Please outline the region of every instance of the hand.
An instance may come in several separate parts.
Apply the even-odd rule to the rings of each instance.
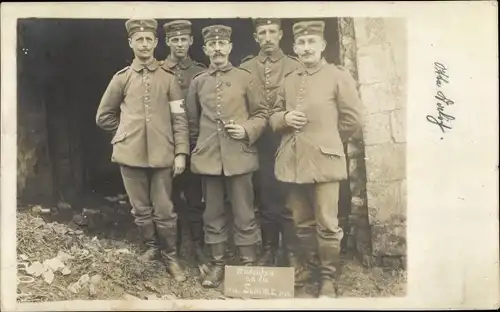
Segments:
[[[173,175],[174,177],[179,175],[183,173],[185,169],[186,165],[186,155],[182,154],[178,154],[180,155],[175,156],[174,161],[174,170]]]
[[[285,123],[289,126],[298,129],[302,128],[307,122],[307,118],[303,112],[295,111],[291,111],[285,114]]]
[[[228,133],[231,137],[232,138],[236,140],[241,140],[245,139],[247,135],[246,131],[243,126],[235,124],[226,124],[225,127]]]

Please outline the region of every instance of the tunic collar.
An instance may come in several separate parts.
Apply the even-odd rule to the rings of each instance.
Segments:
[[[298,71],[299,74],[301,75],[305,74],[304,73],[308,75],[312,75],[318,72],[326,66],[324,65],[328,65],[326,61],[323,57],[318,64],[314,67],[310,67],[310,68],[307,67],[302,64],[302,65]]]
[[[224,72],[228,71],[233,68],[233,65],[228,61],[225,65],[221,67],[217,67],[212,64],[210,64],[208,69],[207,70],[209,74],[212,74],[218,71],[220,71]]]
[[[193,63],[193,61],[191,58],[187,57],[181,60],[180,61],[176,60],[169,55],[165,61],[165,65],[171,69],[177,66],[177,65],[182,69],[186,69],[190,67]]]
[[[145,64],[141,63],[136,59],[134,59],[131,66],[132,68],[133,69],[138,72],[142,70],[143,68],[147,68],[150,71],[154,71],[159,67],[158,62],[157,60],[153,58],[149,63]]]
[[[271,54],[269,55],[265,53],[261,50],[258,55],[257,58],[261,63],[263,63],[267,60],[265,59],[269,59],[273,62],[275,62],[279,60],[284,57],[284,54],[282,50],[280,49],[278,49]]]

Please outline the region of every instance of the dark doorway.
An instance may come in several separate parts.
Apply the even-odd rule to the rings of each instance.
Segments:
[[[18,90],[20,110],[18,116],[18,124],[29,123],[23,112],[30,111],[32,105],[43,106],[48,134],[48,147],[52,174],[51,181],[44,182],[54,184],[53,192],[62,192],[68,198],[78,197],[86,192],[91,192],[106,195],[124,192],[118,167],[110,162],[111,151],[110,136],[95,126],[95,114],[102,95],[114,73],[131,63],[133,56],[127,42],[127,36],[124,25],[126,20],[116,19],[23,19],[18,21]],[[202,27],[218,23],[233,27],[233,50],[230,59],[234,66],[239,66],[241,58],[258,53],[258,47],[253,38],[253,26],[250,19],[193,19],[194,44],[191,50],[191,58],[208,65],[208,61],[201,48],[203,41],[201,35]],[[326,23],[325,36],[328,42],[325,58],[330,63],[339,63],[339,55],[337,18],[323,19]],[[285,53],[293,56],[293,43],[292,24],[299,19],[283,19],[284,38],[281,45]],[[158,19],[160,43],[155,54],[158,59],[163,59],[169,54],[164,42],[162,25],[170,20]],[[33,101],[24,101],[26,94],[37,94]]]

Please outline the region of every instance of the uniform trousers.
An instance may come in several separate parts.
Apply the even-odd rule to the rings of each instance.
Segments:
[[[132,214],[134,217],[136,225],[143,226],[153,223],[157,226],[171,228],[176,226],[177,216],[171,200],[172,180],[172,172],[171,168],[141,168],[125,166],[120,166],[125,189],[129,197],[132,208]]]
[[[286,203],[286,198],[288,190],[288,184],[281,182],[277,180],[274,173],[275,159],[275,154],[280,141],[280,137],[273,133],[267,128],[257,143],[259,154],[259,169],[255,175],[257,196],[261,224],[263,229],[270,227],[274,227],[277,233],[281,233],[284,241],[288,244],[287,248],[292,249],[295,242],[295,235],[294,222],[292,217],[292,213]]]
[[[248,246],[256,244],[260,241],[260,232],[257,225],[254,212],[254,192],[252,182],[252,173],[246,174],[231,176],[226,176],[220,175],[216,176],[206,175],[202,176],[203,193],[205,197],[205,210],[203,216],[205,239],[206,244],[215,244],[227,242],[228,238],[228,218],[231,215],[226,213],[225,202],[226,193],[230,203],[234,220],[234,242],[236,246]]]
[[[325,183],[303,184],[290,184],[290,191],[288,194],[287,202],[292,211],[301,250],[310,253],[318,253],[320,262],[321,269],[325,275],[332,275],[335,271],[336,267],[340,260],[340,244],[343,237],[343,230],[339,227],[338,216],[339,182],[327,182]]]

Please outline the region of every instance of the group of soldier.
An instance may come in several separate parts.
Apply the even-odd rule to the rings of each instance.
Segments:
[[[193,42],[191,23],[185,20],[177,20],[164,25],[166,43],[171,52],[165,61],[157,61],[153,55],[158,42],[157,32],[158,22],[152,19],[133,19],[125,22],[129,43],[135,57],[131,65],[117,72],[106,89],[97,112],[96,121],[101,128],[113,134],[112,161],[119,164],[125,189],[129,197],[135,222],[147,249],[139,260],[150,261],[161,255],[168,271],[177,282],[186,281],[186,274],[179,260],[178,207],[183,206],[188,220],[194,255],[202,269],[203,287],[217,287],[223,280],[227,246],[231,238],[237,248],[241,265],[283,266],[276,256],[281,240],[285,264],[294,268],[297,297],[305,295],[304,286],[319,280],[319,296],[334,297],[343,231],[337,222],[339,182],[347,178],[346,161],[343,146],[360,128],[360,103],[355,82],[347,71],[324,60],[322,54],[326,46],[323,21],[303,21],[293,24],[294,50],[298,58],[285,55],[279,46],[283,35],[280,19],[253,19],[255,29],[254,38],[260,47],[259,55],[243,60],[239,67],[234,67],[229,60],[232,28],[222,25],[213,25],[202,28],[203,50],[210,60],[208,67],[189,59],[189,49]],[[256,221],[255,206],[258,206],[261,222]],[[229,223],[233,224],[233,236],[229,238]],[[231,213],[226,212],[227,202],[231,208]],[[204,247],[209,250],[209,256],[204,255]]]

